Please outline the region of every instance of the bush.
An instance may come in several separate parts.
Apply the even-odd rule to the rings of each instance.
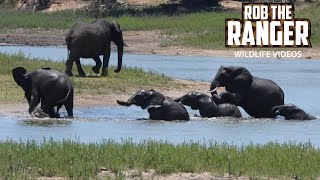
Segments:
[[[17,1],[15,0],[0,0],[0,5],[3,6],[14,6],[15,5]]]
[[[181,4],[186,7],[191,7],[206,6],[213,6],[218,5],[218,0],[181,0]]]

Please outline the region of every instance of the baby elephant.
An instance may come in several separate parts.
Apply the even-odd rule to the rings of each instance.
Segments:
[[[47,114],[52,118],[59,118],[58,110],[64,105],[67,111],[69,117],[73,117],[73,87],[72,83],[67,75],[58,71],[47,68],[39,69],[33,72],[27,74],[27,70],[22,67],[17,67],[12,70],[14,80],[25,92],[25,96],[29,104],[29,113],[31,114],[35,109],[40,102],[42,111]],[[57,110],[55,113],[54,107],[57,106]]]
[[[222,104],[216,104],[216,102],[209,96],[205,94],[196,92],[190,92],[178,98],[174,99],[174,101],[179,102],[180,102],[185,105],[190,106],[194,110],[195,110],[199,109],[200,115],[203,117],[218,117],[229,116],[238,118],[242,116],[237,106],[232,104],[226,104],[228,103]]]
[[[308,114],[303,110],[296,106],[292,104],[285,104],[287,105],[282,105],[276,106],[272,109],[275,114],[277,115],[284,116],[286,120],[311,120],[316,119],[316,117]]]
[[[189,115],[184,106],[177,102],[176,102],[160,93],[154,90],[147,90],[141,89],[130,98],[129,98],[127,102],[120,101],[116,100],[119,105],[126,106],[135,105],[139,106],[143,109],[147,109],[152,120],[164,120],[168,121],[177,120],[190,120]]]

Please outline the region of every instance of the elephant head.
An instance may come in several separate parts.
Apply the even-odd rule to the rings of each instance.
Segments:
[[[120,72],[122,64],[123,52],[123,46],[128,46],[124,43],[123,39],[122,30],[121,31],[120,26],[117,22],[113,21],[110,25],[111,36],[111,40],[116,44],[118,52],[118,66],[115,72]]]
[[[173,100],[177,102],[181,102],[184,105],[189,106],[192,108],[190,109],[196,110],[200,108],[199,105],[201,103],[212,103],[212,99],[207,95],[202,93],[194,92],[195,91],[188,93],[180,97],[173,99]]]
[[[295,120],[308,120],[315,119],[317,118],[313,116],[308,114],[303,110],[296,106],[292,104],[285,104],[287,105],[283,105],[275,106],[272,110],[275,115],[277,115],[284,116],[286,120],[294,119]]]
[[[162,94],[154,90],[146,90],[142,89],[140,90],[127,100],[127,102],[120,101],[116,100],[119,105],[126,106],[136,105],[141,107],[143,109],[148,109],[154,107],[160,107],[165,99],[165,96]]]
[[[15,81],[25,92],[25,97],[26,97],[29,104],[30,104],[31,98],[32,91],[31,93],[32,86],[32,83],[31,76],[27,74],[27,72],[25,68],[21,67],[17,67],[13,69],[12,70],[12,74]]]
[[[249,71],[245,68],[244,67],[232,66],[221,66],[215,76],[211,84],[209,92],[210,92],[213,94],[211,95],[216,94],[217,87],[226,87],[226,90],[229,91],[228,86],[231,85],[239,85],[243,87],[243,86],[251,84],[252,80],[252,76]]]

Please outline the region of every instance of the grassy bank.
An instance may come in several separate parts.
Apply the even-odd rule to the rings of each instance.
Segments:
[[[148,88],[165,89],[171,87],[175,87],[184,86],[175,82],[171,78],[152,72],[146,72],[141,69],[124,67],[120,73],[113,73],[114,67],[110,67],[109,70],[109,77],[102,77],[98,78],[93,75],[93,77],[79,78],[81,77],[71,77],[74,84],[76,94],[122,94],[125,90],[127,94],[132,90],[136,90],[142,88]],[[62,62],[53,62],[40,59],[30,59],[21,54],[15,55],[0,54],[0,85],[0,102],[15,102],[23,100],[23,91],[14,81],[11,74],[11,70],[16,67],[21,66],[26,68],[28,72],[35,70],[42,67],[50,67],[59,70],[63,72],[65,68],[65,64]],[[93,73],[90,66],[83,66],[87,76]],[[78,74],[75,65],[73,69],[74,74]]]
[[[138,143],[134,143],[128,140],[118,143],[111,140],[95,143],[86,144],[69,140],[61,141],[48,140],[41,143],[37,143],[33,141],[24,142],[4,141],[0,142],[0,177],[6,179],[45,176],[60,176],[78,179],[85,179],[96,176],[101,166],[121,176],[121,172],[127,169],[134,169],[142,172],[153,168],[159,174],[163,174],[177,172],[210,172],[216,175],[221,175],[228,173],[234,176],[245,176],[254,178],[269,177],[287,179],[294,175],[301,177],[301,179],[314,179],[320,176],[320,150],[309,144],[299,144],[287,143],[283,144],[271,143],[264,145],[251,145],[239,147],[226,144],[214,143],[215,142],[205,144],[197,143],[185,143],[174,145],[166,142],[152,141],[151,140]]]
[[[171,43],[181,45],[209,49],[224,49],[225,18],[241,18],[241,11],[218,11],[216,12],[193,13],[176,16],[167,16],[162,14],[158,15],[134,16],[123,15],[119,17],[108,17],[108,19],[117,19],[120,23],[123,30],[160,30],[164,33],[171,36],[171,38],[175,40]],[[23,28],[26,29],[39,28],[47,30],[56,29],[64,30],[69,28],[73,24],[78,21],[85,21],[89,22],[95,19],[87,17],[77,11],[69,10],[49,14],[43,13],[32,13],[22,14],[18,12],[5,10],[0,10],[0,26],[4,32],[7,29]],[[295,12],[296,17],[310,18],[312,25],[312,35],[311,39],[314,47],[319,47],[320,43],[320,21],[318,15],[320,12],[320,6],[318,2],[306,8],[304,8]]]

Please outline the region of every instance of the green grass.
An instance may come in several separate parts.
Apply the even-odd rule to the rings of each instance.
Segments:
[[[135,68],[123,67],[120,73],[114,73],[114,67],[109,67],[109,76],[105,77],[88,77],[84,78],[76,77],[71,77],[74,84],[76,94],[90,94],[94,95],[98,94],[123,94],[123,91],[129,92],[133,90],[135,91],[142,88],[151,89],[149,88],[163,89],[175,87],[178,88],[184,85],[175,82],[170,78],[162,74],[162,75],[155,72],[146,72],[139,68]],[[26,68],[28,72],[44,67],[50,67],[59,70],[63,72],[65,68],[65,64],[62,62],[54,62],[41,59],[29,59],[22,54],[12,55],[0,54],[0,85],[0,102],[13,102],[22,101],[24,96],[23,91],[14,81],[11,74],[11,70],[16,67],[21,66]],[[92,71],[90,66],[83,66],[87,75],[94,74]],[[78,74],[75,65],[73,69],[73,74]]]
[[[320,14],[320,3],[317,3],[309,7],[299,11],[298,10],[296,14],[295,12],[295,17],[298,18],[306,18],[310,20],[311,22],[311,39],[312,47],[320,47],[320,17],[317,15]]]
[[[231,11],[229,12],[195,13],[190,15],[172,16],[158,15],[160,16],[147,16],[141,17],[123,16],[118,18],[112,17],[107,17],[108,20],[115,19],[120,23],[123,30],[160,30],[167,35],[171,35],[174,41],[173,44],[197,47],[210,49],[211,48],[222,48],[224,44],[224,21],[225,17],[239,17],[240,13]],[[69,29],[75,22],[80,21],[89,22],[95,20],[81,15],[80,15],[75,11],[70,10],[58,12],[50,14],[38,12],[39,13],[21,13],[13,11],[1,10],[0,13],[0,27],[3,27],[2,31],[9,29],[23,28],[26,29],[36,29],[40,28],[44,30],[57,29]]]
[[[303,144],[285,143],[281,144],[275,143],[269,143],[265,145],[250,145],[238,147],[224,143],[211,142],[204,144],[195,142],[183,143],[174,145],[167,142],[147,140],[139,143],[135,143],[129,140],[125,140],[120,143],[110,140],[106,140],[99,143],[90,143],[86,144],[77,141],[67,140],[60,141],[46,140],[40,143],[30,140],[26,142],[19,142],[7,140],[0,142],[0,177],[4,179],[17,179],[44,176],[59,176],[78,179],[86,179],[95,177],[102,166],[118,174],[127,169],[134,169],[140,172],[153,169],[159,174],[163,174],[177,172],[193,172],[197,173],[206,172],[210,172],[216,175],[222,175],[228,173],[234,176],[245,176],[257,179],[264,177],[285,179],[289,179],[292,175],[298,176],[302,179],[314,179],[320,176],[320,150],[314,147],[309,143]]]
[[[168,45],[180,45],[208,49],[224,49],[225,18],[241,18],[241,11],[218,11],[216,12],[210,12],[194,13],[176,16],[167,16],[162,14],[146,16],[131,16],[125,15],[118,17],[106,17],[110,20],[115,19],[120,23],[123,30],[160,30],[164,33],[171,36],[172,42]],[[6,29],[24,28],[29,29],[40,28],[45,30],[56,29],[65,30],[71,27],[75,22],[80,21],[89,22],[95,20],[86,16],[79,10],[77,11],[69,10],[57,12],[49,14],[40,12],[34,13],[23,13],[7,10],[0,10],[0,27],[3,27],[2,32]],[[320,43],[320,20],[318,15],[320,12],[320,3],[315,3],[306,8],[303,8],[295,11],[296,17],[300,17],[309,18],[312,23],[312,43],[315,47],[319,47]]]

